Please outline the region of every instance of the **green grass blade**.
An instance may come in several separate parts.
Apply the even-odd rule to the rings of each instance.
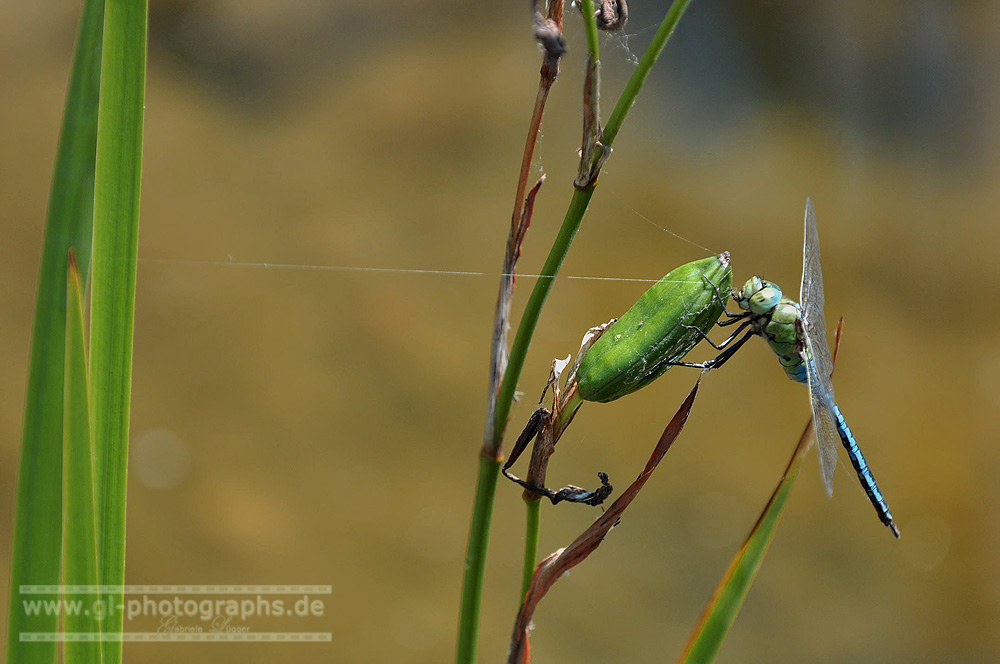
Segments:
[[[131,371],[139,210],[147,29],[147,0],[108,0],[106,6],[96,171],[91,312],[90,375],[97,486],[100,576],[104,585],[124,584],[126,488]],[[122,615],[116,611],[105,623],[106,634],[121,633]],[[121,646],[105,650],[107,661],[115,664],[121,660]],[[122,602],[121,594],[111,600]]]
[[[65,383],[64,400],[63,527],[63,582],[68,585],[98,585],[97,537],[94,494],[92,444],[90,426],[86,352],[84,332],[83,297],[80,275],[71,251],[68,274]],[[68,642],[64,644],[64,661],[84,664],[101,663],[101,641]],[[93,610],[89,614],[68,612],[63,620],[65,633],[98,633],[101,627]],[[95,607],[99,593],[73,594],[69,599],[82,601],[84,607]]]
[[[26,584],[56,584],[60,580],[62,449],[63,442],[62,419],[63,405],[67,261],[68,249],[74,246],[82,267],[81,277],[85,282],[91,249],[96,134],[104,6],[103,0],[88,0],[84,3],[72,68],[48,208],[37,291],[26,395],[12,548],[7,630],[7,661],[18,664],[56,661],[56,643],[20,642],[20,634],[27,632],[56,632],[58,621],[57,615],[25,615],[19,588]]]
[[[713,661],[746,596],[767,551],[806,452],[810,448],[812,427],[811,423],[806,428],[781,479],[746,541],[732,561],[703,614],[678,662],[684,664],[700,664]]]

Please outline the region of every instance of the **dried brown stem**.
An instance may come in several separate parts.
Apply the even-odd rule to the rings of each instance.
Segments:
[[[533,0],[534,34],[542,47],[543,56],[538,89],[526,139],[516,189],[515,201],[511,219],[511,227],[497,301],[492,339],[487,418],[482,453],[489,458],[499,458],[503,432],[507,422],[496,422],[496,411],[499,389],[507,366],[508,354],[507,335],[515,278],[516,263],[520,253],[520,245],[530,221],[534,198],[544,179],[544,175],[526,196],[528,180],[548,94],[559,73],[559,59],[567,51],[562,34],[563,0],[553,0],[548,3],[547,11],[543,11],[544,0]]]
[[[603,31],[614,32],[622,30],[625,26],[628,19],[628,9],[626,0],[598,0],[596,3],[596,12],[597,28]]]
[[[559,360],[554,360],[550,379],[539,403],[544,400],[546,391],[551,388],[553,392],[552,406],[540,429],[533,447],[526,480],[537,487],[545,487],[548,461],[554,452],[556,445],[582,404],[578,396],[578,387],[576,381],[576,372],[583,357],[589,349],[617,319],[612,319],[607,323],[589,329],[582,341],[574,363],[570,370],[565,383],[565,389],[559,390],[559,380],[566,364],[559,366]],[[539,494],[526,489],[524,493],[525,499],[540,499]]]
[[[583,128],[583,136],[578,174],[573,185],[579,189],[585,189],[594,186],[604,163],[610,155],[611,149],[600,142],[602,131],[600,121],[599,101],[600,93],[600,62],[591,56],[588,59],[584,91]]]

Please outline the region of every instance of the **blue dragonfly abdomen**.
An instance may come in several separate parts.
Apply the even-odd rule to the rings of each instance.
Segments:
[[[827,406],[834,416],[837,433],[840,437],[863,488],[868,496],[870,501],[875,508],[881,522],[892,530],[894,536],[899,537],[899,531],[893,520],[891,511],[869,468],[866,460],[851,430],[838,406],[834,403]]]

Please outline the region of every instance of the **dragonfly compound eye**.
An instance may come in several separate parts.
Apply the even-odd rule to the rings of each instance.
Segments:
[[[748,307],[751,312],[755,314],[764,314],[772,310],[781,301],[782,295],[780,288],[774,284],[769,282],[762,282],[762,287],[754,293],[749,299]]]
[[[762,288],[764,283],[760,277],[754,276],[743,285],[742,289],[738,292],[734,292],[733,299],[740,308],[745,311],[750,309],[750,298]]]
[[[755,276],[746,282],[740,292],[733,297],[740,309],[757,314],[763,314],[768,312],[780,302],[782,295],[780,288],[771,282],[763,280],[759,276]]]

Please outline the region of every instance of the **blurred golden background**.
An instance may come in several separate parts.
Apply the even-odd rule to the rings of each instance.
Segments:
[[[329,584],[328,615],[309,628],[333,633],[332,644],[127,644],[126,662],[439,662],[452,660],[465,544],[486,403],[488,344],[515,179],[540,65],[525,3],[154,1],[151,8],[145,151],[135,342],[127,572],[128,583]],[[624,311],[647,286],[673,267],[722,249],[732,252],[735,283],[759,273],[797,294],[804,199],[814,199],[822,237],[828,320],[847,319],[836,383],[839,399],[903,532],[898,542],[879,524],[842,453],[832,502],[808,460],[756,583],[720,654],[719,662],[984,662],[1000,660],[1000,456],[994,419],[1000,404],[1000,351],[997,346],[1000,182],[1000,10],[994,2],[693,2],[619,136],[586,219],[540,322],[509,428],[521,429],[554,358],[574,352],[585,329]],[[777,482],[809,412],[806,391],[787,380],[764,343],[752,342],[724,369],[706,376],[688,427],[635,504],[598,552],[555,587],[536,613],[533,661],[669,661],[679,652],[716,583]],[[5,3],[0,10],[0,220],[0,341],[7,366],[0,381],[0,568],[7,570],[32,309],[44,216],[79,8],[77,3]],[[632,479],[698,374],[677,368],[649,388],[619,403],[585,406],[552,461],[551,483],[593,485],[600,469],[622,488]],[[547,175],[519,266],[525,275],[538,271],[570,197],[580,131],[583,38],[579,17],[567,12],[569,50],[548,108],[534,170]],[[523,512],[519,489],[500,480],[482,620],[481,661],[502,662],[517,607]],[[605,118],[665,9],[663,2],[632,7],[626,34],[601,39]],[[564,546],[597,516],[590,508],[566,506],[543,509],[542,553]],[[519,279],[515,317],[533,282]]]

